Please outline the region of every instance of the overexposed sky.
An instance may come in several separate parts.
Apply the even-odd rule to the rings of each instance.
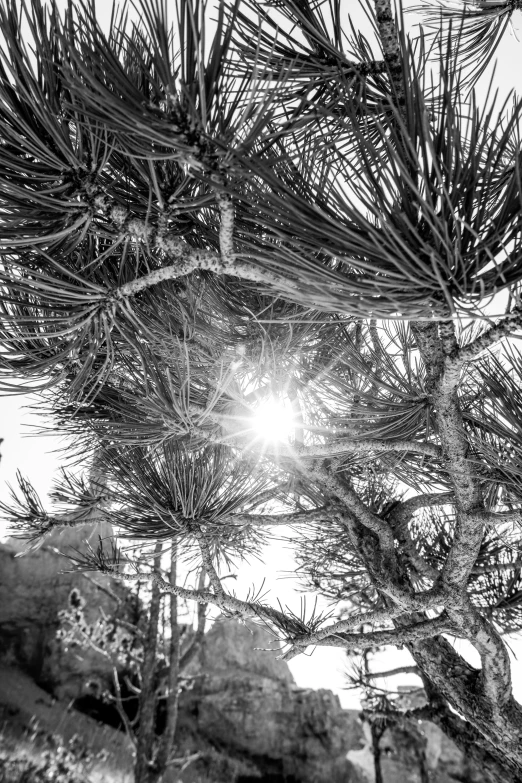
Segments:
[[[0,448],[2,456],[0,464],[0,501],[8,498],[6,482],[14,483],[17,468],[29,479],[44,499],[59,465],[59,455],[57,451],[63,442],[56,436],[35,436],[35,430],[43,425],[37,411],[30,411],[26,406],[37,405],[37,401],[30,397],[9,396],[0,398],[0,435],[4,440]],[[240,568],[233,586],[239,597],[245,597],[251,585],[260,588],[264,580],[265,601],[277,606],[277,600],[299,613],[301,596],[296,590],[295,580],[289,579],[287,575],[296,569],[289,546],[281,543],[273,543],[266,549],[265,565],[254,560]],[[294,659],[290,664],[298,685],[305,687],[328,688],[338,693],[345,707],[358,707],[357,695],[344,690],[344,673],[348,664],[345,654],[337,649],[319,648],[310,655]],[[521,89],[522,81],[521,68],[522,52],[522,14],[515,14],[514,28],[520,31],[519,37],[508,31],[499,49],[495,83],[499,89],[500,99],[512,87]],[[383,665],[386,669],[407,663],[407,653],[386,653]],[[513,672],[518,698],[522,700],[522,665],[514,660]],[[356,26],[366,24],[364,16],[353,0],[346,0]],[[101,22],[110,18],[110,3],[98,3]],[[510,640],[510,647],[522,659],[522,641]],[[485,95],[486,76],[479,89],[479,93]],[[313,597],[307,596],[307,605],[310,611],[313,604]],[[408,679],[404,677],[397,682],[406,683]],[[5,532],[0,521],[0,535]],[[417,20],[410,16],[412,24]]]

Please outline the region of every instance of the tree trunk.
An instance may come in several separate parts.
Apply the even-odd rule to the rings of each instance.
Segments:
[[[170,593],[170,633],[169,656],[168,689],[166,708],[167,716],[165,730],[161,738],[155,768],[158,780],[162,776],[165,770],[173,749],[178,713],[178,685],[180,665],[180,637],[178,621],[178,606],[177,595]],[[171,552],[170,583],[175,588],[177,575],[177,544],[173,542]]]
[[[375,783],[384,783],[381,762],[381,753],[380,740],[384,732],[384,727],[377,726],[375,722],[370,720],[370,727],[372,743],[372,750],[374,762],[375,778]]]
[[[153,768],[155,741],[155,716],[156,708],[155,673],[157,653],[158,624],[161,598],[159,585],[153,580],[152,587],[149,621],[144,645],[143,662],[141,670],[141,690],[139,702],[139,725],[137,735],[136,758],[134,771],[135,783],[154,783],[157,778]],[[155,548],[154,569],[158,574],[161,566],[161,558],[162,544],[157,543]]]
[[[522,708],[512,697],[503,707],[495,710],[495,705],[490,705],[480,692],[479,670],[474,670],[457,655],[449,643],[443,637],[435,637],[427,641],[419,641],[407,646],[425,676],[444,700],[464,718],[469,729],[463,723],[463,730],[446,732],[458,745],[469,752],[474,745],[481,758],[481,766],[491,771],[492,779],[498,779],[498,783],[522,783],[522,747],[520,741],[522,734]],[[492,764],[488,763],[487,757],[491,757]],[[464,736],[464,729],[469,737]]]

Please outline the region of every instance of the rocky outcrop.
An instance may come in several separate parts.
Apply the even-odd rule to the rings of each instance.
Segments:
[[[263,627],[218,617],[207,634],[197,656],[190,665],[181,699],[177,745],[180,755],[198,757],[183,773],[176,772],[175,783],[247,783],[252,780],[267,783],[372,783],[375,779],[370,735],[358,712],[341,709],[338,697],[329,691],[298,688],[286,663],[277,659],[269,632]],[[112,676],[108,662],[92,650],[65,649],[56,638],[60,612],[71,605],[71,594],[81,595],[86,621],[93,624],[101,611],[137,622],[137,607],[122,584],[101,576],[62,573],[68,562],[50,545],[16,558],[20,546],[13,542],[0,547],[0,659],[23,670],[60,700],[62,711],[85,694],[87,684],[97,678],[107,684]],[[388,729],[380,740],[383,776],[387,783],[482,783],[480,771],[470,769],[462,753],[435,725],[425,723]],[[68,728],[74,723],[73,710],[67,719]],[[0,707],[4,689],[0,681]],[[97,717],[104,719],[102,708]]]
[[[193,689],[184,697],[183,708],[186,715],[192,717],[193,730],[205,738],[235,754],[246,757],[257,767],[262,780],[284,781],[296,783],[356,783],[361,779],[347,757],[349,750],[360,745],[364,738],[357,711],[342,710],[337,696],[328,690],[298,689],[286,663],[277,659],[274,653],[266,650],[271,640],[270,634],[262,627],[219,618],[206,636],[195,672],[200,674]]]
[[[112,617],[117,611],[120,617],[136,622],[136,602],[123,585],[101,574],[66,573],[71,563],[55,548],[58,543],[63,550],[68,546],[81,546],[87,533],[92,533],[92,525],[85,533],[76,528],[73,537],[67,529],[59,539],[35,551],[30,551],[20,557],[23,548],[20,542],[12,539],[0,546],[0,660],[8,664],[15,664],[30,674],[36,683],[51,691],[57,697],[72,700],[85,695],[91,682],[109,684],[112,680],[112,672],[109,662],[94,651],[71,649],[66,651],[57,638],[60,612],[71,608],[75,595],[80,596],[86,621],[93,624],[98,620],[102,611]]]

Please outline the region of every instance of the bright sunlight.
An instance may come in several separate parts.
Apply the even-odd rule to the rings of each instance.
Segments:
[[[257,435],[265,441],[287,441],[295,426],[294,413],[290,404],[280,399],[274,398],[270,398],[262,403],[255,411],[253,415],[253,427]]]

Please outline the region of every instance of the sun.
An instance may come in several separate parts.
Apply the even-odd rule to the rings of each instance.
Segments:
[[[253,413],[253,420],[252,425],[257,437],[267,442],[280,442],[287,441],[295,428],[295,422],[294,413],[291,405],[283,400],[275,398],[270,398],[259,405]]]

